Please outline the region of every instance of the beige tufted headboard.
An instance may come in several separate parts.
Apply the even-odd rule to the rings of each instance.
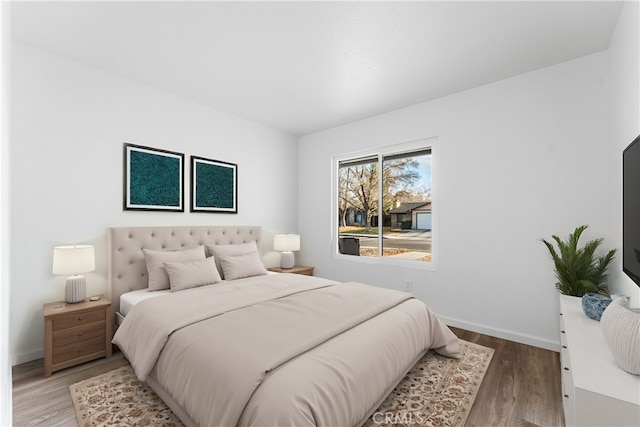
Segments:
[[[161,227],[132,227],[112,228],[108,229],[108,296],[112,304],[112,313],[119,313],[120,295],[126,292],[146,288],[148,284],[146,265],[142,249],[165,250],[177,250],[191,248],[199,245],[222,244],[239,244],[255,240],[260,251],[261,247],[261,227],[253,226],[163,226]]]

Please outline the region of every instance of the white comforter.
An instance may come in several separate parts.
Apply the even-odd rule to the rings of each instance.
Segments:
[[[259,425],[357,425],[363,422],[398,378],[405,373],[420,352],[430,348],[449,356],[458,356],[458,340],[423,303],[402,292],[353,283],[342,284],[317,277],[284,274],[257,277],[189,290],[140,302],[127,316],[114,337],[114,343],[120,347],[142,381],[151,374],[189,417],[186,423],[202,426]]]

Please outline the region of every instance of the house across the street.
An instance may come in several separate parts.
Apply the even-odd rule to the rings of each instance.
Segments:
[[[432,205],[430,201],[422,201],[418,202],[398,203],[396,207],[392,209],[388,212],[391,220],[391,227],[397,228],[423,230],[431,230],[432,216]]]

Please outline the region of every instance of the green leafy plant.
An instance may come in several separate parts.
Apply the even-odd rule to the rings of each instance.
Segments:
[[[616,250],[612,249],[604,256],[596,256],[595,252],[602,242],[602,238],[589,241],[582,248],[578,248],[578,242],[581,235],[588,226],[583,225],[576,228],[565,241],[552,234],[552,238],[557,245],[557,249],[548,241],[541,239],[548,249],[555,266],[555,271],[557,279],[556,289],[563,294],[581,297],[586,293],[596,293],[604,295],[609,295],[606,283],[607,276],[606,271],[614,257]]]

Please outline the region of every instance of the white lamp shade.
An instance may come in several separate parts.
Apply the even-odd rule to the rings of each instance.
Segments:
[[[76,245],[74,246],[58,246],[54,248],[53,261],[53,274],[76,274],[88,272],[95,270],[95,262],[94,245]]]
[[[298,251],[300,248],[300,236],[296,234],[281,234],[274,236],[274,250],[279,251]]]

